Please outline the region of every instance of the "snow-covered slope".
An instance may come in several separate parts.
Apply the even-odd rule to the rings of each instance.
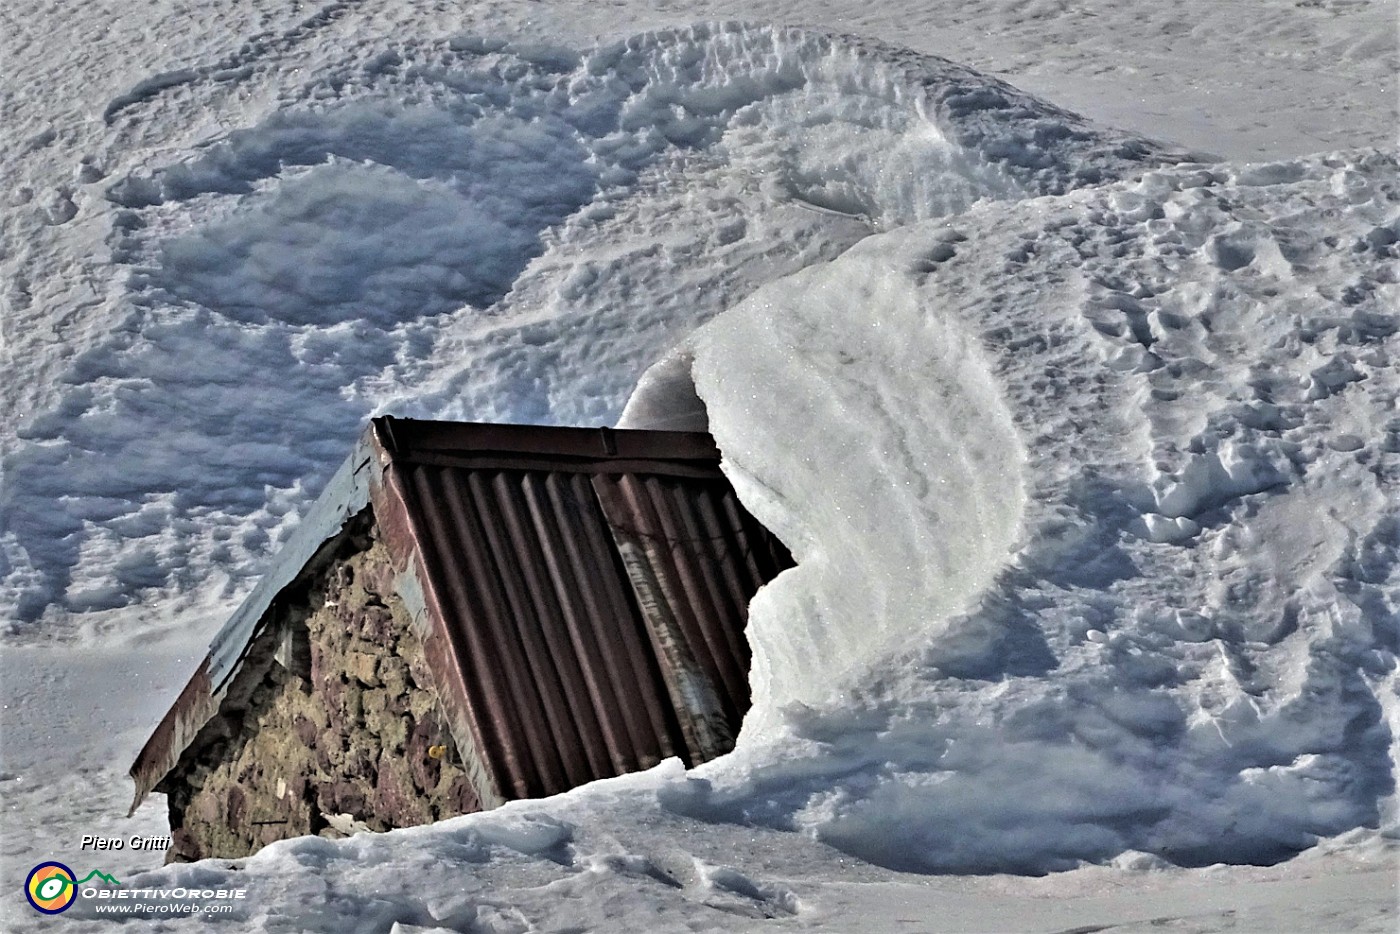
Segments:
[[[995,876],[916,876],[883,870],[796,834],[686,817],[657,804],[686,780],[675,763],[638,776],[628,776],[540,803],[516,803],[491,813],[383,835],[364,835],[338,842],[309,837],[273,845],[230,868],[210,860],[121,879],[128,889],[247,887],[248,899],[233,914],[183,919],[159,912],[177,900],[151,896],[152,911],[135,926],[170,931],[222,929],[329,934],[574,931],[674,934],[699,931],[966,932],[1163,931],[1390,931],[1395,927],[1393,856],[1351,840],[1339,854],[1319,849],[1285,868],[1227,867],[1187,873],[1091,866],[1042,878]],[[65,913],[63,929],[81,932],[111,929],[85,902]],[[52,930],[52,919],[37,919],[20,930]]]
[[[758,596],[750,629],[758,710],[745,729],[754,758],[697,793],[697,806],[799,826],[866,859],[911,870],[1040,871],[1142,850],[1181,865],[1273,861],[1354,827],[1395,826],[1400,630],[1400,187],[1395,157],[1370,151],[1251,166],[1184,167],[1062,197],[979,207],[953,220],[866,239],[838,260],[775,285],[702,329],[694,339],[696,384],[745,501],[793,547],[799,566]]]
[[[1061,880],[1053,907],[1033,907],[1042,890],[1021,882],[1000,905],[1007,928],[1078,930],[1106,917],[1196,930],[1288,928],[1300,907],[1349,929],[1393,926],[1400,545],[1396,279],[1400,202],[1393,156],[1362,152],[1263,165],[1171,168],[1107,187],[974,210],[865,240],[837,260],[772,285],[700,329],[688,344],[696,387],[744,499],[793,546],[799,565],[764,591],[753,606],[756,704],[736,754],[686,775],[672,763],[649,774],[430,828],[334,843],[314,839],[275,845],[230,869],[204,864],[135,877],[129,886],[246,885],[276,896],[222,920],[269,930],[533,930],[578,923],[585,929],[672,930],[731,928],[761,918],[895,930],[904,912],[847,902],[832,877],[900,890],[921,930],[945,929],[929,912],[934,901],[988,898],[982,882],[914,889],[893,870],[1039,873],[1110,861],[1120,874],[1081,870]],[[1173,864],[1270,863],[1332,838],[1290,873],[1235,872],[1229,890],[1163,870]],[[1135,907],[1114,891],[1136,877]]]
[[[251,930],[709,930],[774,924],[820,930],[1394,929],[1400,708],[1400,407],[1396,159],[1371,149],[1301,157],[1324,144],[1379,144],[1394,135],[1394,43],[1386,4],[1259,2],[1242,25],[1237,4],[969,3],[935,10],[840,2],[783,6],[782,18],[853,30],[1006,74],[1151,136],[1173,136],[1203,151],[1277,154],[1273,163],[1188,163],[1185,150],[1099,127],[957,63],[827,31],[732,25],[687,26],[663,3],[626,7],[500,1],[461,11],[427,3],[290,5],[243,0],[123,18],[117,5],[0,9],[5,61],[0,131],[3,396],[15,416],[0,426],[0,600],[4,606],[4,928],[48,928],[15,893],[31,864],[76,855],[79,834],[160,833],[158,804],[123,824],[125,766],[202,651],[202,641],[247,589],[371,412],[568,423],[613,422],[649,365],[624,419],[635,425],[709,421],[744,501],[791,545],[801,564],[760,595],[753,609],[755,707],[735,755],[686,775],[674,765],[553,800],[381,837],[281,843],[246,861],[158,870],[151,854],[115,854],[101,867],[135,884],[249,884],[254,900],[218,922]],[[1056,873],[1044,879],[906,873]],[[1279,860],[1275,868],[1172,868]]]
[[[870,231],[959,211],[976,201],[1057,192],[1170,159],[1158,146],[1091,127],[1082,120],[961,67],[852,39],[734,24],[649,34],[587,53],[469,38],[357,50],[306,75],[273,73],[279,106],[252,125],[96,180],[85,193],[82,224],[105,229],[103,244],[83,260],[109,262],[107,291],[73,310],[24,291],[8,319],[11,377],[27,411],[6,462],[5,599],[20,622],[117,607],[154,588],[179,592],[234,574],[236,594],[312,497],[369,413],[535,422],[613,422],[637,376],[694,326],[766,281],[833,256]],[[11,240],[37,243],[13,261],[20,283],[35,283],[71,244],[42,245],[46,230],[79,220],[62,201],[29,203],[10,218]],[[104,119],[137,132],[149,115],[215,78],[201,73],[120,97],[104,108]],[[44,352],[57,333],[63,353]]]

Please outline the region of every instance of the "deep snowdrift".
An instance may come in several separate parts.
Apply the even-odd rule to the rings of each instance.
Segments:
[[[756,703],[739,755],[714,769],[716,783],[675,806],[801,828],[874,862],[915,870],[1042,871],[1141,850],[1174,863],[1272,862],[1353,827],[1395,826],[1400,627],[1400,288],[1396,279],[1400,200],[1396,158],[1371,151],[1273,165],[1192,167],[1152,172],[1133,182],[1046,199],[978,207],[953,220],[867,239],[838,260],[775,285],[705,327],[692,339],[696,384],[742,497],[792,547],[799,564],[756,598],[751,623]]]

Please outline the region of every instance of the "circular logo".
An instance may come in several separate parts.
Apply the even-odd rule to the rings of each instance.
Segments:
[[[37,911],[48,914],[56,914],[68,909],[75,899],[77,892],[75,876],[72,870],[59,862],[44,862],[33,868],[26,879],[25,893],[29,902]]]

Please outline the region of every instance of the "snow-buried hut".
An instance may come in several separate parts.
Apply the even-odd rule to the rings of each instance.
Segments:
[[[446,423],[376,418],[258,586],[217,635],[208,655],[134,762],[135,809],[152,789],[167,794],[174,860],[244,856],[275,840],[298,835],[403,827],[558,792],[598,778],[644,769],[673,755],[692,765],[729,751],[748,704],[748,646],[743,631],[749,599],[791,561],[785,549],[743,509],[721,471],[713,440],[699,433]]]

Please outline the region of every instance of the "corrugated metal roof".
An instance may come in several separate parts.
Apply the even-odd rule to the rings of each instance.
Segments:
[[[315,566],[344,522],[369,504],[398,571],[398,590],[413,616],[447,717],[483,804],[552,794],[597,778],[645,768],[675,754],[692,764],[728,751],[748,706],[749,648],[742,632],[750,597],[790,562],[786,550],[743,509],[719,469],[719,454],[708,434],[410,421],[376,418],[261,585],[215,639],[209,659],[133,765],[138,803],[170,770],[214,713],[257,636],[276,620],[276,599]]]
[[[726,479],[679,479],[635,473],[593,477],[595,489],[662,664],[662,670],[693,761],[705,761],[730,749],[750,700],[748,681],[750,649],[742,630],[751,596],[791,562],[785,550],[743,510]]]

